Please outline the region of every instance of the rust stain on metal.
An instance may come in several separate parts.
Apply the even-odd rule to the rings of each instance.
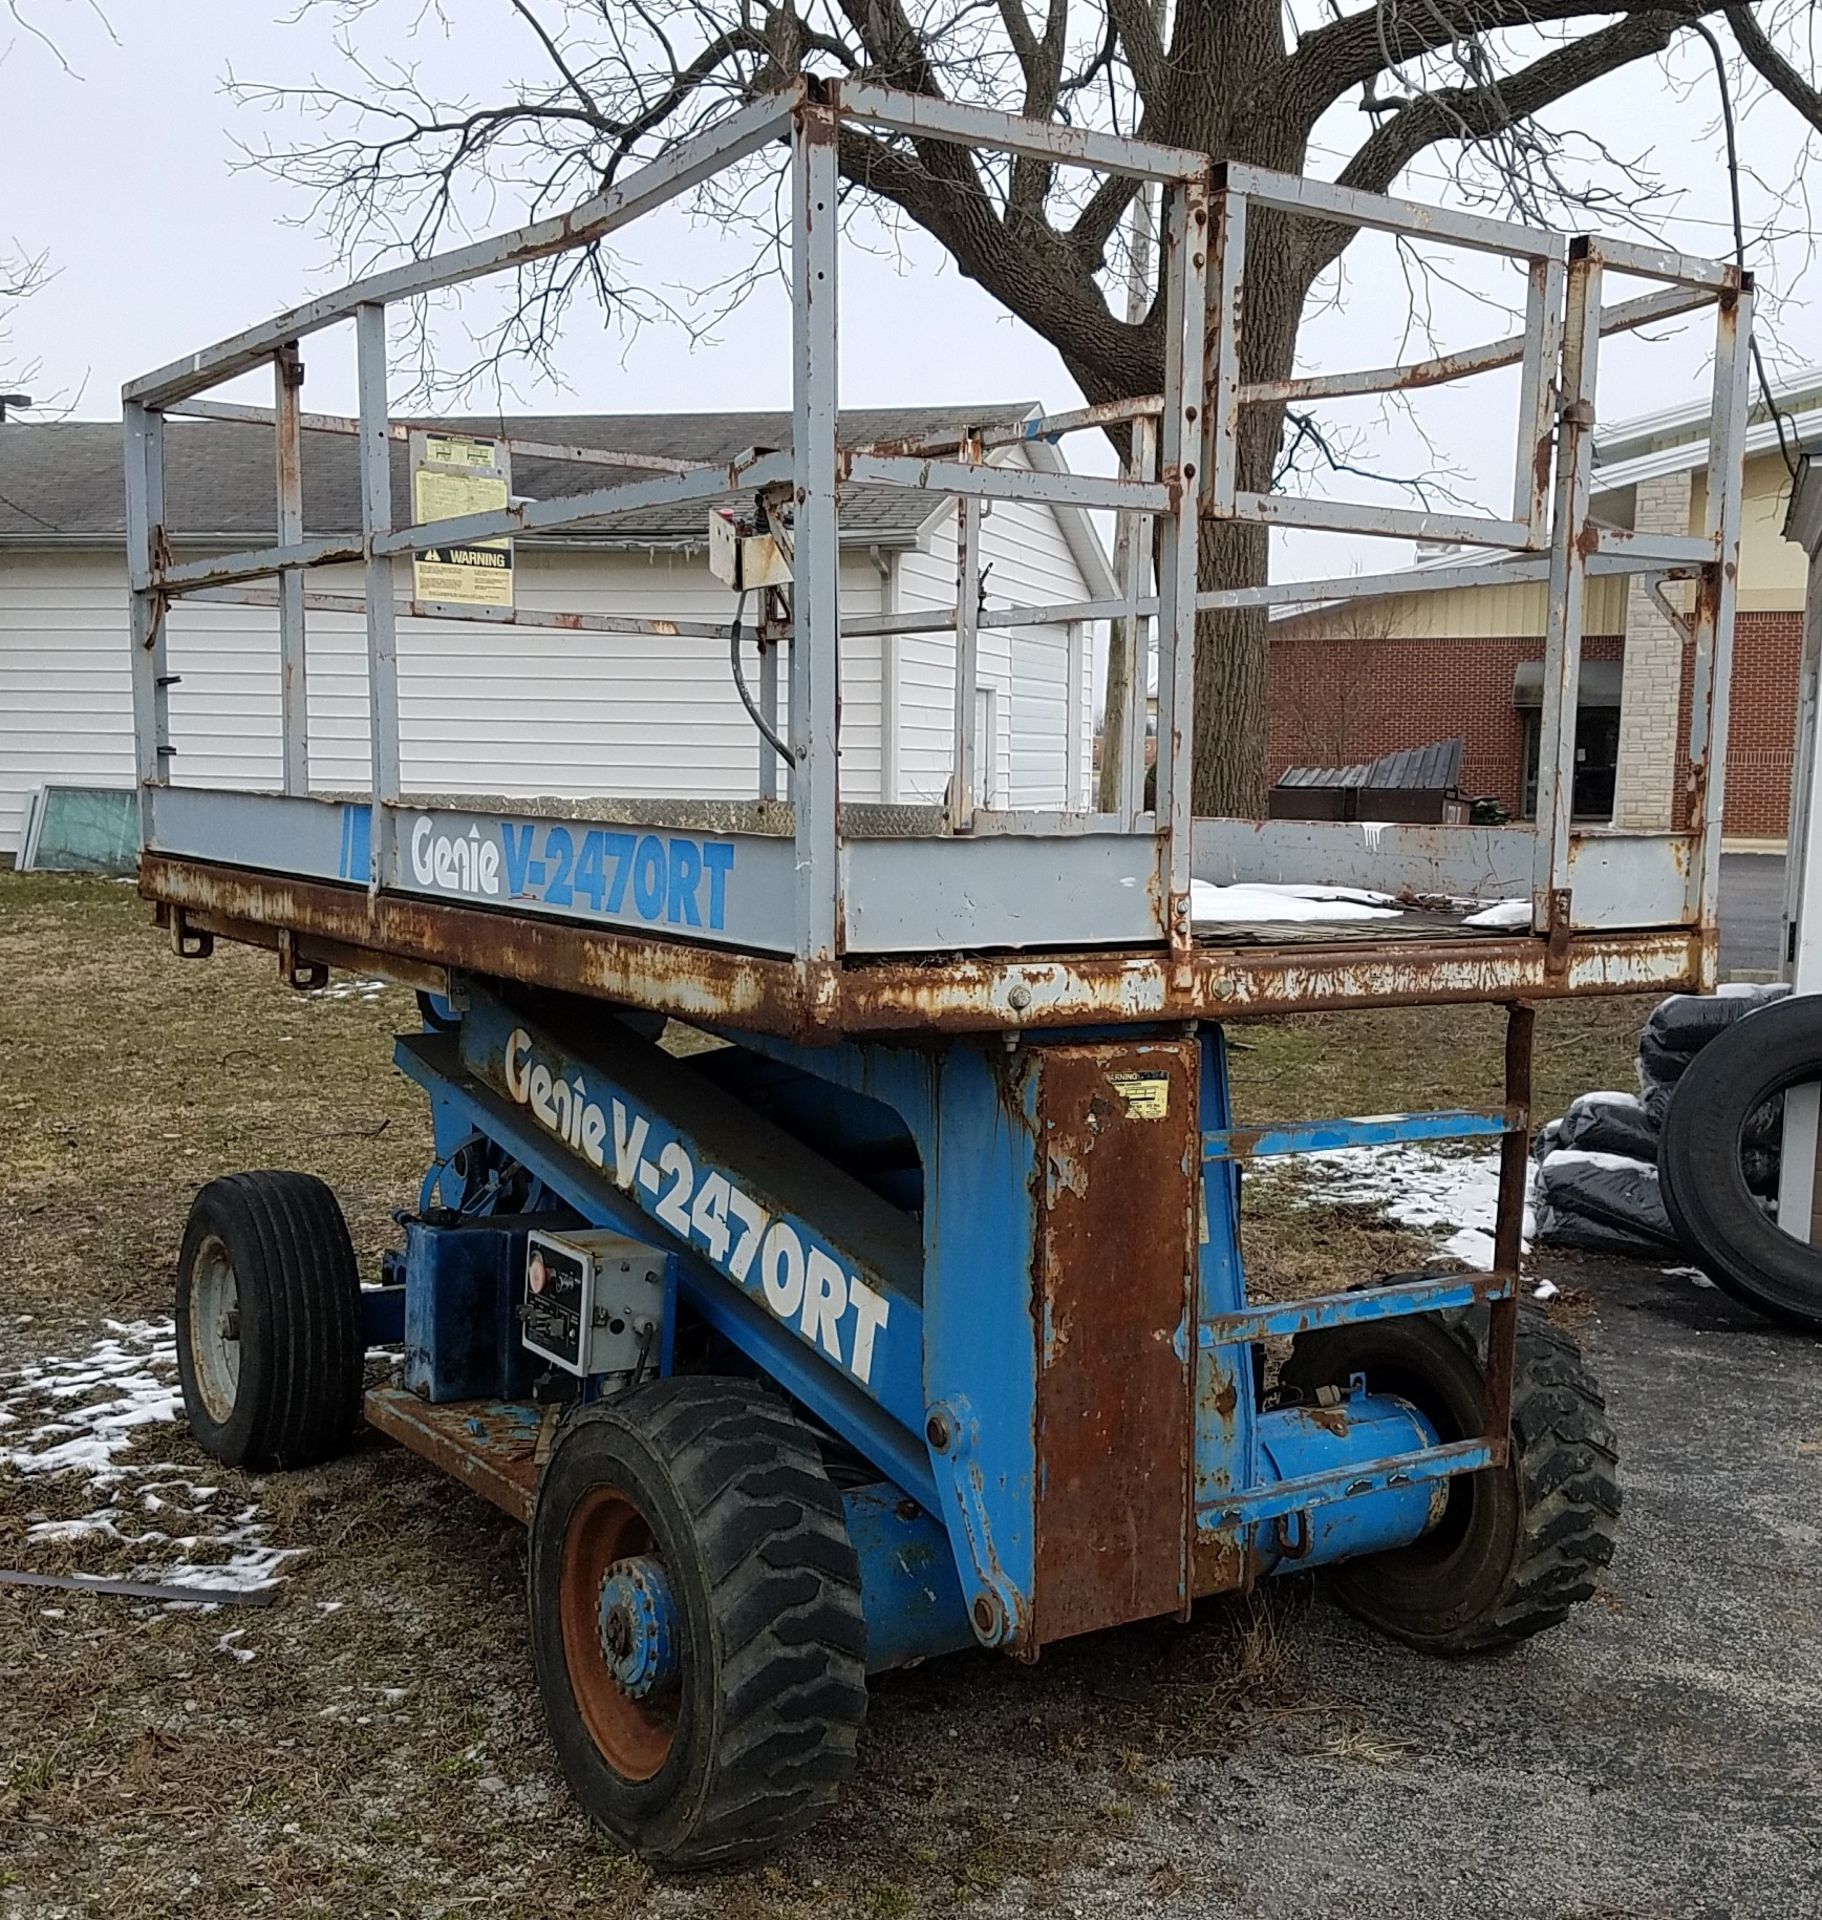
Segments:
[[[460,1481],[517,1520],[528,1524],[535,1502],[541,1469],[537,1456],[538,1423],[526,1416],[534,1411],[490,1401],[458,1402],[432,1406],[399,1388],[371,1388],[364,1397],[363,1410],[367,1422]]]
[[[261,942],[257,929],[286,927],[383,961],[388,956],[677,1012],[793,1034],[804,1025],[804,986],[794,963],[454,905],[386,894],[371,900],[364,889],[278,877],[151,854],[142,859],[140,889],[147,897],[210,916],[223,936]]]
[[[1538,437],[1533,454],[1533,499],[1536,504],[1547,500],[1552,479],[1555,438],[1553,431],[1547,429]]]
[[[1035,1428],[1038,1474],[1032,1621],[1033,1644],[1177,1610],[1188,1551],[1191,1461],[1188,1362],[1175,1352],[1175,1334],[1188,1315],[1195,1248],[1194,1167],[1196,1045],[1185,1038],[1164,1043],[1047,1045],[1041,1050],[1040,1121],[1047,1168],[1033,1279],[1039,1363]],[[1113,1075],[1142,1076],[1155,1117],[1141,1117]]]
[[[176,907],[220,937],[269,946],[278,927],[340,948],[345,959],[405,978],[402,967],[457,969],[693,1018],[824,1042],[844,1033],[972,1032],[1208,1019],[1395,1004],[1468,1004],[1576,994],[1684,990],[1699,986],[1714,937],[1688,928],[1638,933],[1577,933],[1560,922],[1556,964],[1536,937],[1223,947],[970,958],[851,960],[801,969],[791,960],[529,915],[518,915],[389,893],[369,901],[366,890],[152,853],[142,859],[140,889],[147,899]]]
[[[1318,1406],[1304,1410],[1310,1421],[1338,1438],[1346,1438],[1351,1429],[1350,1419],[1345,1406]]]
[[[1572,895],[1570,889],[1554,889],[1549,892],[1547,904],[1546,971],[1558,975],[1567,969],[1570,944],[1573,936]]]

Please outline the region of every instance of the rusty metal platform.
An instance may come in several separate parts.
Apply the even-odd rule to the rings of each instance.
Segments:
[[[520,1522],[529,1524],[541,1471],[541,1444],[546,1416],[556,1409],[527,1403],[481,1400],[433,1405],[398,1387],[373,1387],[364,1396],[364,1417],[371,1426],[413,1451]]]
[[[594,996],[703,1023],[808,1037],[1154,1023],[1302,1009],[1664,990],[1712,983],[1754,288],[1739,265],[1487,219],[1124,139],[1103,138],[873,87],[805,79],[749,103],[562,215],[355,281],[127,383],[122,413],[142,881],[185,952],[221,937],[272,945],[295,983],[349,964],[435,987],[456,971]],[[504,485],[504,504],[401,523],[394,503],[393,445],[428,461],[426,426],[391,417],[387,308],[600,240],[761,156],[779,165],[792,281],[790,432],[719,461],[491,436],[467,441],[466,463]],[[1157,183],[1159,391],[904,441],[844,436],[838,376],[838,144],[857,129]],[[1516,584],[1545,590],[1534,817],[1491,825],[1207,818],[1194,809],[1198,631],[1204,615]],[[526,752],[525,793],[451,792],[416,751],[445,687],[400,667],[401,620],[473,622],[471,644],[509,670],[526,630],[663,637],[727,659],[729,710],[751,729],[751,788],[671,737],[662,798],[549,793]],[[1412,364],[1245,381],[1246,223],[1255,208],[1507,261],[1526,281],[1523,329]],[[1452,511],[1266,491],[1241,454],[1247,410],[1427,386],[1515,368],[1510,507]],[[1596,828],[1573,813],[1576,716],[1588,588],[1604,575],[1694,586],[1683,627],[1691,667],[1676,829]],[[417,575],[424,556],[658,510],[773,545],[782,574],[720,565],[724,596],[699,618],[426,599]],[[1712,427],[1701,527],[1672,535],[1605,525],[1592,510],[1602,342],[1701,309],[1713,319]],[[1039,726],[1059,773],[1028,787],[998,781],[998,732],[976,739],[986,634],[1054,625],[1088,648],[1102,622],[1121,685],[1157,690],[1105,713],[1103,781],[1090,781],[1081,683]],[[182,740],[214,696],[204,673],[172,671],[171,610],[196,603],[272,611],[277,759],[249,789],[189,781]],[[276,545],[179,557],[166,487],[165,426],[175,413],[272,432]],[[944,756],[901,790],[842,721],[843,647],[898,636],[935,640],[950,701]],[[1117,515],[1128,557],[1102,597],[1032,604],[983,558],[982,515],[992,505]],[[1204,587],[1204,531],[1223,522],[1449,545],[1452,566]],[[954,596],[890,609],[843,586],[841,516],[882,491],[920,496],[919,526],[953,516]],[[359,618],[365,630],[367,780],[312,763],[310,615]],[[1198,928],[1195,883],[1354,886],[1418,904],[1401,924]],[[304,434],[353,437],[362,482],[360,528],[305,534]],[[342,325],[353,331],[358,414],[304,411],[302,341]],[[1526,901],[1528,932],[1475,931],[1420,910],[1432,900]],[[1051,449],[1114,429],[1128,442],[1117,477],[1071,470]],[[534,498],[511,488],[513,452],[602,471]],[[205,397],[260,365],[275,379],[272,409]],[[576,785],[614,786],[613,735],[596,732]],[[312,576],[360,562],[358,594]],[[496,718],[472,701],[463,723],[485,735]],[[1651,287],[1611,300],[1610,277]]]
[[[1391,935],[1392,922],[1224,929],[1224,941],[1200,940],[1191,949],[1054,950],[848,958],[813,966],[777,956],[330,884],[148,854],[142,863],[140,886],[185,953],[200,954],[217,938],[275,949],[293,979],[318,966],[358,969],[440,992],[455,972],[614,1001],[691,1022],[809,1038],[916,1032],[958,1032],[1243,1018],[1283,1012],[1440,1003],[1495,1003],[1576,995],[1688,990],[1713,978],[1714,936],[1686,928],[1615,932],[1559,930],[1555,936],[1463,928],[1458,921]]]

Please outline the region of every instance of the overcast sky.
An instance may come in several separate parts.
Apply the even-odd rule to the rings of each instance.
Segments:
[[[339,281],[303,196],[282,182],[237,166],[236,139],[285,138],[287,126],[228,99],[224,77],[296,83],[337,70],[326,16],[285,24],[285,0],[103,0],[111,35],[85,0],[16,0],[56,41],[70,69],[29,32],[0,27],[0,242],[49,254],[57,276],[12,317],[11,362],[38,362],[33,391],[65,398],[79,418],[117,418],[120,383]],[[1079,397],[1053,349],[952,270],[928,242],[901,265],[855,246],[843,253],[842,392],[847,405],[1033,398],[1060,407]],[[601,412],[788,405],[788,311],[777,287],[765,287],[703,347],[677,329],[652,327],[630,343],[590,325],[573,328],[563,355],[568,393],[524,381],[521,406]],[[1686,105],[1651,63],[1583,93],[1559,124],[1590,127],[1615,151],[1646,157],[1683,198],[1666,231],[1694,252],[1731,251],[1710,73]],[[503,0],[448,0],[456,37],[409,40],[404,30],[415,6],[372,12],[358,28],[369,57],[414,57],[481,92],[535,65]],[[1403,279],[1384,245],[1352,266],[1339,308],[1317,315],[1305,331],[1305,362],[1312,368],[1381,363],[1396,354],[1407,311]],[[1509,380],[1432,394],[1421,409],[1439,460],[1465,474],[1467,491],[1501,511],[1510,471]],[[1606,358],[1601,410],[1604,421],[1701,397],[1703,343],[1689,331],[1651,353],[1632,345]],[[671,216],[627,249],[652,284],[678,289],[716,279],[738,261],[740,244]],[[1787,297],[1776,344],[1785,370],[1822,357],[1806,245],[1784,242],[1758,250],[1752,264]],[[1743,132],[1749,159],[1767,179],[1785,180],[1801,143],[1793,116],[1774,100],[1748,115]],[[306,343],[311,404],[350,409],[352,346],[329,335]],[[1438,311],[1448,346],[1507,331],[1500,317],[1445,289]],[[1418,471],[1433,458],[1406,422],[1381,423],[1376,454],[1388,472]],[[1331,152],[1360,138],[1361,115],[1349,104],[1322,133]],[[1441,183],[1421,165],[1410,192],[1440,196]],[[1377,565],[1402,560],[1409,549],[1389,542],[1371,553]],[[1700,80],[1706,53],[1679,57],[1677,71]],[[1378,402],[1351,415],[1364,430],[1376,426]],[[1104,454],[1074,449],[1079,464],[1100,465]],[[492,225],[512,225],[515,209],[502,204]],[[1470,269],[1469,285],[1493,287],[1485,270]],[[1749,220],[1766,204],[1749,186]]]

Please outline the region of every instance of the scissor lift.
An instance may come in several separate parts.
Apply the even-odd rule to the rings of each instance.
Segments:
[[[1348,1604],[1412,1644],[1450,1651],[1504,1644],[1563,1618],[1610,1554],[1618,1496],[1602,1403],[1567,1341],[1518,1299],[1534,999],[1710,982],[1751,287],[1737,269],[1621,242],[1581,240],[1231,165],[1212,174],[1201,155],[848,83],[805,82],[741,109],[567,216],[358,282],[128,386],[125,397],[144,889],[186,955],[224,938],[271,946],[293,985],[354,964],[420,987],[427,1017],[396,1058],[430,1095],[438,1153],[386,1286],[362,1289],[333,1198],[302,1175],[232,1175],[199,1195],[180,1268],[180,1347],[190,1419],[222,1457],[263,1465],[319,1458],[347,1438],[369,1339],[403,1342],[401,1380],[365,1393],[365,1416],[532,1526],[531,1625],[552,1736],[579,1797],[610,1830],[654,1857],[701,1863],[769,1846],[822,1807],[852,1765],[867,1672],[974,1643],[1030,1658],[1060,1637],[1168,1613],[1275,1572],[1333,1564]],[[651,504],[756,502],[789,538],[791,587],[771,599],[759,636],[789,663],[787,758],[758,731],[753,799],[734,804],[412,794],[400,781],[397,619],[455,613],[396,598],[396,561]],[[598,490],[416,525],[392,524],[385,307],[592,240],[780,140],[788,142],[795,343],[793,445],[713,467],[569,448],[617,473]],[[836,138],[844,130],[887,141],[949,142],[1162,185],[1164,391],[1023,424],[1006,441],[1129,427],[1131,457],[1107,480],[999,463],[985,431],[915,445],[844,447],[836,423]],[[1189,748],[1197,610],[1535,580],[1549,592],[1536,826],[1436,828],[1194,819]],[[1514,338],[1412,366],[1246,385],[1239,376],[1245,221],[1261,205],[1519,261],[1528,322]],[[1239,1168],[1259,1156],[1443,1137],[1499,1142],[1501,1207],[1493,1272],[1433,1274],[1282,1306],[1249,1300],[1240,1256]],[[1243,408],[1436,384],[1507,365],[1521,371],[1511,517],[1376,507],[1245,491],[1235,456]],[[1448,1001],[1509,1008],[1503,1108],[1247,1130],[1229,1112],[1222,1023],[1267,1011]],[[1142,701],[1133,702],[1113,811],[986,809],[973,799],[976,658],[986,625],[1113,618],[1136,686],[1155,650],[1159,711],[1155,805],[1143,785]],[[1605,571],[1696,582],[1688,824],[1662,835],[1571,827],[1574,721],[1585,583]],[[1591,438],[1600,340],[1706,305],[1716,307],[1715,422],[1704,532],[1641,536],[1589,517]],[[282,790],[208,791],[173,778],[165,610],[178,597],[274,606],[282,668]],[[843,800],[838,777],[840,643],[853,634],[954,631],[954,772],[941,806],[886,809]],[[980,507],[998,498],[1111,510],[1153,530],[1115,599],[1060,608],[984,604]],[[274,427],[279,544],[178,560],[163,509],[162,419],[173,412]],[[913,487],[958,503],[958,591],[949,614],[843,615],[835,543],[844,493]],[[1480,557],[1428,572],[1198,591],[1198,524],[1206,517],[1461,542]],[[358,608],[367,630],[373,780],[366,795],[312,793],[306,732],[309,612]],[[1364,884],[1407,899],[1395,930],[1198,927],[1191,878]],[[305,430],[357,435],[364,489],[360,535],[305,535],[299,450]],[[359,418],[303,414],[297,342],[352,318],[360,352]],[[277,372],[271,413],[196,396],[266,362]],[[1529,926],[1480,931],[1451,900],[1527,898]],[[363,565],[363,596],[313,592],[311,568]],[[681,1056],[659,1042],[668,1018],[719,1042]],[[563,615],[604,643],[648,619]],[[1608,272],[1655,284],[1603,305]]]

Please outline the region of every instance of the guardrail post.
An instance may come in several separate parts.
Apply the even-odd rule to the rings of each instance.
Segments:
[[[1174,489],[1174,501],[1158,521],[1158,658],[1157,825],[1164,837],[1164,932],[1174,947],[1191,944],[1190,889],[1193,816],[1191,793],[1198,540],[1203,451],[1201,372],[1204,362],[1205,305],[1210,224],[1207,181],[1200,179],[1175,184],[1169,192],[1165,242],[1166,327],[1163,408],[1160,419],[1159,476]]]
[[[797,108],[792,127],[793,450],[795,474],[790,740],[797,763],[794,779],[798,958],[807,965],[832,962],[836,955],[839,889],[837,724],[839,621],[839,560],[837,507],[838,363],[836,115],[813,101]]]
[[[1554,255],[1529,262],[1524,351],[1522,365],[1512,517],[1528,527],[1540,545],[1547,533],[1564,317],[1566,268],[1562,257]]]
[[[755,633],[760,713],[766,727],[777,733],[779,713],[779,657],[782,644],[775,638],[768,638],[763,620]],[[758,795],[761,800],[774,801],[779,797],[781,756],[762,732],[758,742]]]
[[[1754,294],[1749,274],[1731,299],[1724,293],[1718,304],[1704,535],[1716,543],[1715,558],[1704,566],[1690,630],[1693,641],[1689,792],[1695,816],[1685,821],[1685,829],[1699,835],[1698,923],[1713,926],[1717,916],[1724,814],[1724,772],[1729,722],[1733,637],[1740,541],[1744,447],[1751,376],[1750,348]]]
[[[1124,650],[1127,697],[1123,717],[1123,738],[1117,745],[1120,752],[1120,790],[1116,805],[1129,831],[1144,812],[1145,750],[1151,693],[1152,628],[1135,609],[1142,598],[1155,542],[1149,537],[1154,519],[1130,511],[1121,517],[1128,525],[1125,578],[1117,583],[1131,612],[1113,628]],[[1131,423],[1130,477],[1146,482],[1155,477],[1157,432],[1153,419],[1142,416]]]
[[[304,585],[302,571],[290,567],[279,572],[278,617],[281,686],[281,730],[284,790],[288,795],[309,793],[307,678]],[[301,424],[301,391],[305,372],[295,340],[280,348],[274,357],[275,395],[274,422],[278,543],[283,546],[300,543],[304,536]]]
[[[1567,290],[1542,684],[1533,878],[1534,928],[1545,933],[1559,921],[1570,882],[1569,863],[1581,642],[1589,541],[1583,537],[1588,529],[1603,263],[1592,240],[1574,240],[1566,272]]]
[[[1215,285],[1213,300],[1214,335],[1206,378],[1207,410],[1204,457],[1210,508],[1217,517],[1231,517],[1236,506],[1238,475],[1238,440],[1241,411],[1239,353],[1245,258],[1247,204],[1244,194],[1222,183],[1213,204],[1210,237],[1213,252]]]
[[[136,583],[147,579],[164,557],[165,482],[164,419],[161,412],[130,402],[124,404],[126,523],[129,577],[133,580],[129,607],[136,779],[141,846],[152,845],[152,788],[167,783],[171,758],[165,598],[153,587]]]
[[[950,833],[972,832],[975,809],[975,781],[979,743],[976,738],[981,568],[980,555],[982,501],[971,495],[957,501],[957,559],[955,629],[953,743],[947,821]],[[983,458],[979,434],[971,431],[964,435],[961,457],[972,465]]]
[[[1515,1002],[1508,1006],[1504,1061],[1506,1109],[1515,1124],[1501,1139],[1493,1267],[1496,1275],[1510,1277],[1513,1292],[1490,1302],[1485,1366],[1485,1436],[1498,1464],[1504,1463],[1509,1447],[1518,1314],[1517,1288],[1522,1264],[1524,1205],[1529,1172],[1529,1122],[1531,1102],[1535,1009],[1527,1003]]]
[[[365,585],[372,805],[370,893],[377,894],[389,875],[391,826],[388,809],[396,805],[401,791],[395,599],[391,558],[373,551],[371,541],[393,528],[388,415],[386,322],[384,305],[364,302],[356,311],[360,431],[359,446],[363,539],[368,545]]]

